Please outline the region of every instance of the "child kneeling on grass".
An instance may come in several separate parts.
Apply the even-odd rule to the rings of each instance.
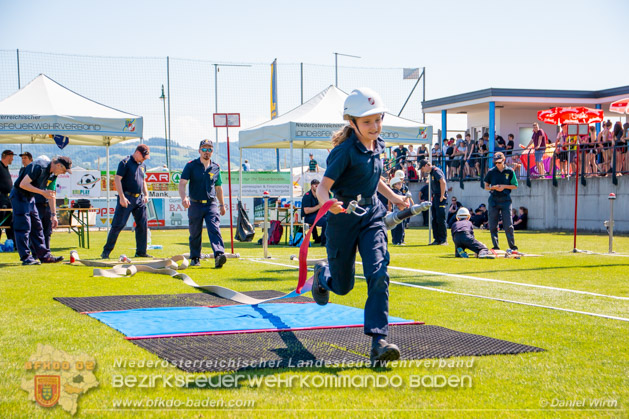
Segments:
[[[495,259],[496,255],[492,254],[484,244],[475,239],[473,231],[474,227],[470,220],[470,213],[468,209],[464,207],[461,207],[456,214],[457,221],[454,222],[451,227],[451,232],[456,251],[455,252],[455,257],[460,257],[467,258],[469,257],[465,250],[468,249],[472,250],[476,255],[479,258]]]

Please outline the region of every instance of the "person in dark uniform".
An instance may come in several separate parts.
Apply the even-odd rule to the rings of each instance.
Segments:
[[[456,221],[452,224],[451,229],[452,238],[455,246],[455,257],[460,257],[467,258],[468,256],[465,250],[469,249],[475,253],[478,258],[495,259],[495,255],[490,252],[484,244],[475,239],[473,231],[474,227],[470,220],[470,213],[468,209],[462,206],[457,212],[456,217]]]
[[[45,197],[37,193],[34,197],[36,206],[42,225],[45,247],[50,251],[50,241],[53,228],[55,228],[58,223],[56,215],[55,201],[46,199]],[[39,183],[41,189],[56,191],[57,181],[57,175],[53,173],[50,173],[50,169],[48,169],[49,174],[48,178]],[[39,158],[35,163],[45,167],[51,164],[49,161]],[[33,241],[31,241],[30,244],[32,253],[35,254],[36,252]],[[25,159],[23,156],[23,162]]]
[[[406,193],[403,189],[404,182],[403,173],[400,171],[395,173],[395,175],[390,181],[390,186],[392,191],[397,195],[401,197],[405,201],[412,205],[412,199],[408,198]],[[394,227],[391,231],[391,237],[393,245],[405,245],[405,231],[407,223],[410,219],[409,217]],[[389,203],[387,207],[388,211],[392,211],[396,209]]]
[[[503,224],[509,247],[512,250],[518,250],[514,238],[514,229],[512,221],[512,201],[510,195],[511,191],[517,189],[518,183],[515,172],[510,168],[505,165],[505,155],[501,152],[494,153],[494,161],[495,165],[487,174],[484,179],[485,190],[491,191],[488,202],[488,222],[494,250],[499,250],[498,231],[498,223],[501,214],[502,216]]]
[[[114,179],[118,196],[117,204],[109,233],[101,255],[102,259],[108,259],[115,246],[118,236],[127,223],[129,216],[133,214],[136,225],[135,229],[136,247],[135,257],[152,257],[147,252],[147,243],[148,225],[146,207],[148,200],[148,190],[145,178],[146,167],[143,162],[150,158],[150,150],[148,145],[140,143],[132,155],[126,157],[120,162]]]
[[[444,174],[440,168],[432,166],[428,160],[422,160],[420,163],[420,169],[424,175],[430,175],[430,187],[432,196],[431,199],[432,205],[431,209],[432,213],[432,226],[434,241],[429,245],[447,245],[446,207],[447,205],[447,186]]]
[[[353,91],[346,99],[344,105],[344,119],[349,120],[349,124],[333,135],[332,142],[334,147],[327,158],[327,167],[323,178],[317,189],[317,197],[322,206],[329,200],[329,191],[334,193],[333,205],[329,208],[328,223],[326,234],[328,263],[320,262],[315,265],[312,293],[316,303],[323,306],[328,303],[330,291],[342,296],[346,294],[354,287],[356,249],[360,252],[368,289],[368,295],[365,307],[364,333],[372,337],[371,362],[380,363],[398,359],[400,355],[399,347],[384,340],[388,333],[388,297],[389,277],[387,271],[389,260],[386,230],[383,219],[387,211],[376,195],[376,190],[400,209],[407,208],[402,198],[394,193],[381,178],[383,167],[380,156],[386,144],[380,136],[385,108],[379,95],[371,89],[361,88]],[[355,199],[360,207],[365,209],[364,213],[346,213],[345,209]]]
[[[13,151],[9,150],[3,150],[0,161],[0,209],[11,209],[11,202],[9,195],[12,189],[13,185],[10,172],[8,167],[12,164],[14,157]],[[11,211],[0,211],[0,221],[3,221],[1,226],[9,228],[4,229],[0,229],[0,239],[2,235],[2,231],[6,231],[6,238],[15,241],[14,231],[12,227],[13,223],[13,216]]]
[[[56,257],[50,254],[50,250],[46,245],[43,231],[42,220],[36,206],[34,197],[35,193],[41,195],[49,201],[49,211],[45,216],[50,218],[51,228],[56,228],[58,221],[56,216],[55,201],[56,196],[54,190],[48,189],[51,183],[48,182],[51,177],[56,178],[59,174],[71,173],[72,160],[63,156],[53,159],[50,163],[34,162],[28,165],[20,174],[16,180],[10,195],[14,218],[13,225],[15,231],[16,245],[23,265],[36,265],[42,263],[56,263],[63,260],[63,256]],[[32,248],[35,253],[30,253]]]
[[[310,189],[302,198],[302,215],[304,222],[312,227],[313,224],[316,218],[317,213],[321,206],[317,198],[316,193],[317,188],[320,183],[319,179],[312,179]],[[313,231],[313,238],[315,239],[315,243],[320,242],[322,247],[326,245],[326,241],[325,237],[327,224],[327,215],[323,215],[315,225],[321,227],[321,235],[319,236],[315,227]]]
[[[200,266],[203,225],[204,219],[215,260],[215,268],[220,268],[226,263],[226,257],[224,253],[224,245],[220,230],[220,220],[219,215],[225,215],[225,209],[220,168],[218,164],[211,161],[213,149],[213,144],[211,140],[205,139],[200,142],[199,151],[200,157],[187,163],[183,170],[179,186],[179,192],[184,208],[188,208],[189,226],[189,241],[191,266]],[[187,197],[185,188],[189,182],[189,197]]]

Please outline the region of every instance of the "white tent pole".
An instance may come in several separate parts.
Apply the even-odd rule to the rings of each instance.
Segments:
[[[243,174],[242,155],[242,148],[239,147],[240,162],[239,169],[239,201],[242,202],[242,178]]]
[[[106,158],[107,162],[106,167],[106,175],[105,177],[106,181],[107,201],[106,205],[107,221],[107,232],[109,232],[111,223],[110,222],[110,210],[109,212],[110,204],[110,177],[109,179],[110,173],[110,155],[109,151],[110,143],[110,139],[106,138],[107,143],[106,148]]]
[[[307,143],[304,142],[302,147],[301,150],[301,177],[302,195],[304,194],[305,188],[304,169],[303,171],[304,161],[304,152],[305,144]]]
[[[294,195],[292,178],[293,162],[293,141],[291,138],[290,143],[290,199],[291,203],[290,220],[290,235],[293,235],[294,211]]]

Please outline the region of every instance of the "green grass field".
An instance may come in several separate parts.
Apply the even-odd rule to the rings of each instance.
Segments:
[[[109,279],[92,277],[92,269],[64,264],[21,267],[17,254],[0,254],[1,338],[0,417],[66,417],[70,415],[59,406],[49,409],[38,407],[19,386],[26,374],[25,363],[41,343],[73,355],[86,354],[97,360],[96,376],[100,384],[79,398],[77,417],[183,417],[238,416],[387,417],[396,416],[515,417],[562,416],[595,417],[627,417],[629,402],[629,321],[558,310],[550,307],[629,319],[629,257],[598,254],[572,254],[572,234],[557,233],[517,232],[516,241],[522,251],[544,255],[538,258],[485,260],[453,258],[453,247],[427,246],[427,230],[411,229],[407,231],[407,247],[391,246],[390,314],[448,328],[544,348],[546,352],[456,359],[447,361],[465,361],[464,366],[430,365],[375,370],[356,367],[259,370],[246,373],[247,377],[283,378],[300,377],[384,376],[402,386],[378,388],[306,388],[295,383],[290,389],[253,385],[246,379],[240,379],[237,388],[203,389],[191,384],[182,388],[114,388],[115,376],[170,375],[190,377],[217,374],[188,374],[171,366],[152,368],[120,368],[115,361],[156,361],[160,358],[123,339],[120,333],[93,319],[54,301],[52,297],[188,293],[195,291],[171,277],[141,273],[131,278]],[[235,250],[243,257],[229,260],[222,270],[214,270],[212,261],[186,271],[197,283],[221,285],[239,291],[269,289],[290,292],[297,282],[297,263],[288,259],[298,249],[284,246],[271,246],[272,264],[261,263],[261,245],[236,243]],[[155,257],[162,257],[188,252],[187,231],[152,231],[153,243],[164,245],[164,250],[150,251]],[[419,376],[470,377],[469,386],[435,388],[410,385]],[[118,400],[143,401],[158,398],[190,403],[192,407],[115,408]],[[346,296],[331,296],[331,302],[362,308],[366,298],[366,284],[359,278],[353,291]],[[577,248],[606,253],[609,239],[602,235],[580,235]],[[67,257],[77,242],[74,234],[54,233],[53,252]],[[104,232],[93,233],[91,250],[78,250],[83,259],[98,258],[106,237]],[[123,231],[113,255],[134,254],[134,234]],[[615,250],[620,254],[629,255],[629,237],[615,237]],[[324,248],[311,246],[310,257],[325,257]],[[479,231],[476,238],[485,243],[491,243],[488,232]],[[206,400],[224,404],[218,407],[194,407]],[[254,403],[246,407],[232,407],[227,404]],[[223,230],[223,236],[229,238],[229,230]]]

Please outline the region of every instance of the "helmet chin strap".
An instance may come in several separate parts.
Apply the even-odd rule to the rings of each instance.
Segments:
[[[354,128],[362,137],[363,135],[361,131],[360,131],[356,122],[356,118],[355,117],[351,117],[351,122],[352,120]],[[384,118],[385,114],[383,112],[381,115],[381,119],[384,120]]]

